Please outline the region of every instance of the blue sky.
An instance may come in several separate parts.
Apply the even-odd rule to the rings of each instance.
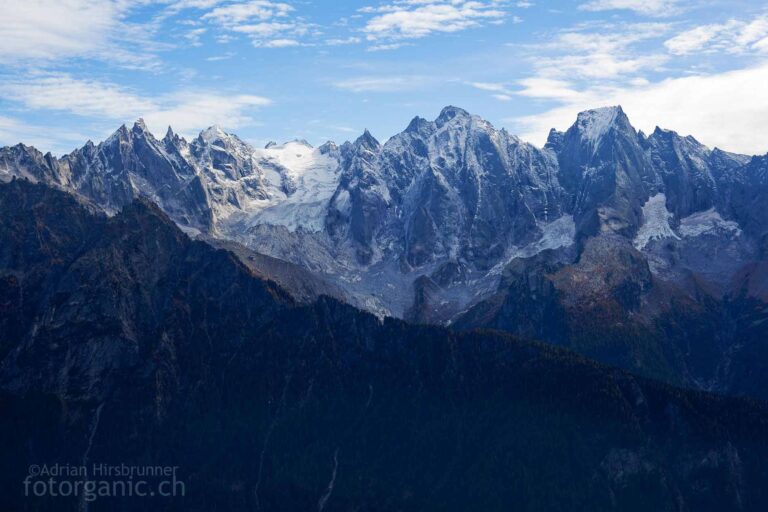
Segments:
[[[474,0],[384,0],[354,1],[184,0],[177,2],[141,0],[9,0],[0,19],[0,144],[28,143],[61,155],[89,140],[100,141],[122,124],[143,117],[154,134],[162,137],[168,125],[189,138],[215,123],[255,144],[303,138],[314,144],[355,139],[366,127],[381,141],[402,130],[415,115],[433,119],[445,105],[458,105],[540,146],[550,128],[566,129],[581,109],[621,103],[636,128],[650,131],[657,125],[693,135],[711,146],[747,153],[766,153],[768,143],[768,9],[762,0],[564,0],[560,1]]]

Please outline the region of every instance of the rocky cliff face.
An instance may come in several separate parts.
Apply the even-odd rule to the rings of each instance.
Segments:
[[[239,244],[254,252],[299,266],[280,266],[282,283],[303,281],[299,267],[314,274],[312,290],[293,287],[305,299],[322,290],[380,316],[395,316],[422,323],[500,327],[582,350],[589,355],[651,375],[694,386],[729,391],[730,352],[740,345],[738,328],[715,332],[703,342],[695,325],[717,325],[717,318],[730,318],[730,305],[741,300],[764,301],[766,252],[768,236],[766,158],[731,154],[660,128],[648,136],[635,130],[620,106],[584,111],[566,132],[552,131],[545,148],[536,148],[459,108],[447,106],[433,122],[415,117],[405,130],[382,144],[369,133],[340,146],[328,143],[316,149],[299,140],[258,150],[214,126],[189,143],[171,132],[157,141],[139,121],[131,130],[123,127],[99,146],[91,144],[59,159],[22,145],[0,149],[0,179],[16,176],[65,188],[112,214],[137,196],[149,198],[187,232]],[[610,349],[592,350],[603,329],[564,328],[584,323],[586,316],[622,324]],[[535,275],[540,285],[550,279],[555,291],[532,299],[511,275]],[[537,325],[524,321],[519,312],[539,309]],[[542,268],[536,263],[547,250],[559,255]],[[706,370],[698,363],[690,367],[697,354],[707,354]],[[552,319],[546,311],[560,311],[562,318]]]
[[[9,508],[24,510],[80,510],[84,503],[61,497],[21,498],[28,464],[107,462],[178,465],[187,490],[187,497],[143,499],[144,510],[207,510],[225,508],[261,510],[558,510],[764,510],[768,502],[765,470],[768,412],[762,403],[680,390],[599,365],[567,351],[493,332],[460,332],[375,317],[328,298],[303,306],[274,284],[261,279],[231,253],[188,238],[155,205],[139,199],[110,218],[62,191],[18,180],[0,187],[0,326],[3,333],[0,360],[0,428],[7,449],[0,461],[0,489]],[[505,283],[550,297],[559,285],[538,278],[516,259],[505,272]],[[634,297],[647,286],[648,274],[617,276],[605,268],[600,281],[628,289],[615,300],[636,308]],[[91,510],[131,509],[137,498],[100,500],[88,505]],[[549,253],[537,262],[545,272],[556,271],[565,255]],[[639,253],[630,245],[607,248],[631,262]],[[601,271],[584,263],[584,273]],[[589,247],[586,254],[608,249]]]

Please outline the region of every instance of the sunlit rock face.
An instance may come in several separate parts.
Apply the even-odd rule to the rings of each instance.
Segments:
[[[395,316],[412,322],[497,327],[573,347],[599,359],[677,382],[713,389],[726,386],[732,366],[725,355],[740,344],[743,304],[765,300],[764,263],[768,255],[768,174],[765,157],[751,157],[705,147],[693,138],[658,128],[648,136],[635,130],[620,106],[583,111],[566,132],[552,131],[545,148],[537,148],[457,107],[448,106],[432,121],[415,117],[402,132],[381,143],[367,131],[354,141],[313,147],[302,140],[256,148],[215,126],[189,142],[170,131],[158,141],[139,120],[132,128],[122,127],[100,145],[91,143],[59,159],[22,145],[0,149],[0,179],[7,181],[14,176],[66,189],[112,215],[139,195],[156,204],[187,233],[233,247],[244,261],[308,301],[324,292],[380,316]],[[724,331],[717,319],[728,318],[737,328]],[[606,332],[614,342],[601,344],[591,339]]]

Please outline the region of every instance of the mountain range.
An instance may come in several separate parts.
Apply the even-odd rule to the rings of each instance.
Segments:
[[[768,398],[768,369],[764,344],[768,316],[768,156],[745,156],[707,148],[692,137],[657,128],[649,135],[636,131],[620,106],[583,111],[566,132],[552,130],[544,148],[538,148],[457,107],[446,107],[433,122],[416,116],[403,131],[382,144],[367,131],[353,142],[316,147],[299,140],[258,149],[214,126],[189,142],[170,130],[157,140],[140,119],[130,128],[123,126],[99,145],[92,143],[59,158],[21,144],[0,149],[0,180],[25,179],[66,190],[111,216],[140,196],[153,202],[189,235],[234,252],[251,269],[281,285],[299,301],[310,302],[325,294],[377,315],[462,329],[489,327],[571,348],[592,358],[677,385]]]
[[[190,238],[152,201],[136,198],[112,215],[77,196],[43,184],[18,179],[0,186],[0,429],[5,449],[0,461],[0,486],[4,509],[38,511],[124,510],[417,511],[429,510],[612,511],[761,511],[768,507],[768,408],[764,402],[681,389],[594,362],[568,350],[490,330],[458,330],[377,317],[330,297],[298,299],[261,273],[275,267],[285,277],[287,267],[246,255]],[[185,496],[102,498],[90,502],[76,496],[24,496],[22,482],[33,464],[70,464],[174,465],[186,487]]]

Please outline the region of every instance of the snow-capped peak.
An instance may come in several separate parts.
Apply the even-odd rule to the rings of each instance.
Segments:
[[[124,123],[119,128],[103,141],[100,145],[108,146],[112,144],[116,141],[126,141],[129,137],[129,133],[128,129]]]
[[[437,126],[440,127],[454,119],[458,118],[463,119],[467,119],[472,116],[465,110],[461,108],[454,106],[445,106],[440,113],[436,121]]]
[[[312,144],[311,144],[305,139],[294,139],[291,141],[289,141],[289,143],[301,145],[305,146],[309,148],[313,148]]]
[[[361,146],[369,150],[373,151],[377,150],[380,146],[380,144],[376,138],[370,133],[368,129],[365,129],[363,134],[357,138],[354,144],[357,146]]]
[[[623,111],[620,106],[606,107],[584,111],[578,114],[576,124],[582,137],[582,139],[590,143],[595,144],[615,125],[618,118],[623,115]]]
[[[204,141],[209,143],[218,139],[225,139],[231,136],[226,132],[218,125],[213,125],[208,128],[202,131],[199,136]]]

